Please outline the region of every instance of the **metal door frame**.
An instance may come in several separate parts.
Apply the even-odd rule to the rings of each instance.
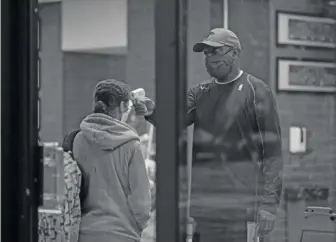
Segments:
[[[173,242],[182,241],[184,236],[184,231],[180,231],[184,226],[185,221],[179,219],[184,217],[179,213],[179,165],[186,156],[185,152],[178,147],[180,137],[183,126],[183,114],[185,110],[186,86],[187,84],[186,71],[186,42],[187,30],[186,26],[187,16],[187,0],[155,0],[155,56],[156,96],[156,103],[157,107],[156,112],[157,126],[156,136],[157,188],[157,219],[156,236],[157,242]]]
[[[3,0],[1,3],[1,27],[2,31],[1,42],[1,133],[1,184],[2,200],[1,215],[2,222],[1,241],[29,241],[34,242],[38,240],[37,235],[37,209],[39,198],[38,180],[36,180],[39,166],[37,150],[37,139],[38,135],[37,126],[37,13],[37,0]]]
[[[38,133],[37,128],[37,32],[37,0],[5,0],[1,2],[2,30],[6,34],[2,36],[1,91],[1,131],[2,135],[1,152],[2,169],[1,174],[2,179],[1,186],[3,196],[2,203],[2,241],[37,241],[37,208],[40,195],[37,184],[39,161],[37,150]],[[156,68],[157,138],[157,242],[176,242],[182,239],[179,229],[179,174],[178,167],[183,155],[177,145],[182,128],[186,83],[186,53],[185,49],[186,39],[186,30],[181,23],[186,20],[183,1],[155,0],[155,32]]]

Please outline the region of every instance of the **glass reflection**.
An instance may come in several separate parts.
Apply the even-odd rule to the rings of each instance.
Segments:
[[[201,241],[249,241],[254,234],[259,236],[260,241],[295,241],[309,237],[322,241],[328,241],[331,228],[328,207],[336,208],[334,196],[335,116],[334,82],[335,78],[334,27],[335,7],[324,2],[300,1],[270,1],[192,0],[187,11],[188,26],[182,27],[187,35],[186,50],[187,65],[182,68],[186,73],[189,90],[187,97],[188,111],[185,125],[193,125],[194,132],[186,132],[181,139],[180,150],[192,155],[185,164],[180,164],[180,188],[181,214],[189,210]],[[47,142],[61,142],[66,134],[79,128],[84,118],[92,113],[92,95],[99,80],[112,78],[128,83],[132,91],[142,87],[150,100],[143,100],[148,110],[154,109],[155,93],[155,65],[154,0],[105,1],[75,1],[59,3],[40,3],[41,52],[40,56],[41,140]],[[156,191],[155,180],[155,130],[149,113],[137,115],[134,108],[126,123],[137,131],[150,182],[151,207],[147,226],[141,231],[137,231],[138,240],[155,241],[155,225],[156,221],[155,202]],[[320,211],[324,216],[317,220],[316,209],[305,210],[307,206],[327,208]],[[306,235],[303,231],[309,227],[312,223],[313,234]],[[295,10],[297,18],[291,19],[288,12]],[[193,140],[193,147],[189,146],[185,140]],[[188,173],[188,167],[192,162],[192,172]],[[225,25],[233,32],[222,30]],[[321,234],[321,226],[327,229]],[[181,219],[181,228],[186,220]]]
[[[202,51],[205,55],[189,53],[190,84],[191,88],[189,94],[191,107],[196,107],[195,116],[194,148],[191,216],[195,219],[202,241],[252,241],[249,232],[253,221],[257,226],[256,231],[260,241],[300,241],[300,238],[330,241],[333,228],[328,213],[328,207],[334,207],[333,197],[330,192],[333,173],[330,169],[333,163],[334,154],[334,102],[331,73],[335,62],[333,44],[329,44],[335,33],[331,31],[328,36],[318,36],[324,43],[313,42],[321,32],[316,25],[323,29],[334,22],[334,8],[323,4],[304,1],[297,3],[286,1],[281,2],[271,1],[211,1],[207,3],[193,1],[189,14],[190,49],[199,40],[205,40],[194,47],[194,52]],[[315,26],[308,31],[292,27],[294,22],[288,18],[294,8],[304,26]],[[220,35],[222,26],[227,26],[238,38],[240,47],[236,37]],[[325,47],[329,40],[328,48],[312,49],[305,46]],[[279,15],[284,16],[291,21],[279,21]],[[315,230],[307,236],[305,230],[309,229]],[[281,39],[282,43],[287,38],[286,45],[279,45]],[[315,207],[304,212],[307,206]],[[293,43],[293,36],[300,41]],[[292,63],[288,67],[280,63]],[[244,72],[240,75],[238,66]],[[317,213],[324,215],[318,218]]]
[[[154,100],[154,32],[154,2],[141,3],[135,1],[102,1],[41,2],[39,7],[40,11],[40,43],[41,47],[40,64],[41,129],[40,133],[41,141],[63,142],[65,179],[65,198],[63,202],[61,214],[39,213],[39,233],[40,241],[58,240],[71,241],[109,241],[117,239],[119,241],[155,241],[155,202],[156,198],[155,173],[155,129],[144,119],[150,107],[144,101],[146,95]],[[144,91],[139,94],[139,87]],[[121,136],[129,138],[120,140]],[[140,34],[148,31],[148,35]]]

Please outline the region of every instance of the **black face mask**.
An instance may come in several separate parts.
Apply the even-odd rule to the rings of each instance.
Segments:
[[[232,68],[236,59],[233,56],[225,54],[218,54],[211,56],[206,56],[205,60],[205,64],[208,72],[212,77],[219,79],[226,79],[231,72],[232,72]]]

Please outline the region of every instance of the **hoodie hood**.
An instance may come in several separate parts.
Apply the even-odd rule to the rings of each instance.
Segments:
[[[125,123],[111,117],[107,115],[99,113],[94,113],[87,116],[80,124],[80,128],[86,138],[91,142],[95,144],[103,150],[113,150],[124,144],[129,142],[133,140],[140,140],[138,135],[136,131],[132,127]]]

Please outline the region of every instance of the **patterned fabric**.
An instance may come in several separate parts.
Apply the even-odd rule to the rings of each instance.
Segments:
[[[81,173],[78,166],[76,162],[71,158],[70,153],[64,152],[64,168],[65,190],[65,198],[64,203],[62,206],[62,214],[60,215],[41,213],[39,213],[38,229],[39,237],[39,242],[53,242],[57,241],[68,242],[77,242],[81,217],[80,197],[79,197],[81,182]]]

